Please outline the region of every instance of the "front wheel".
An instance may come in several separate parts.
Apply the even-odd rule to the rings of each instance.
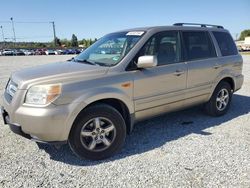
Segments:
[[[225,114],[228,110],[230,106],[232,95],[232,89],[229,83],[223,81],[219,83],[215,89],[212,96],[208,102],[206,103],[205,108],[208,114],[214,116],[221,116]]]
[[[115,153],[121,149],[125,141],[126,133],[126,127],[125,122],[121,114],[114,108],[108,105],[104,104],[99,104],[97,105],[91,106],[82,111],[75,122],[70,133],[69,140],[69,144],[71,148],[76,155],[80,157],[87,158],[93,160],[99,160],[107,158],[111,156]]]

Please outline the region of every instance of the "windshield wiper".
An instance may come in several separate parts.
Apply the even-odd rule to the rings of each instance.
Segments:
[[[98,65],[94,62],[92,62],[85,59],[84,60],[76,59],[74,57],[73,61],[76,62],[84,63],[92,65]]]
[[[109,64],[99,62],[95,62],[95,64],[97,64],[101,66],[105,66],[110,67],[112,65],[107,65]]]

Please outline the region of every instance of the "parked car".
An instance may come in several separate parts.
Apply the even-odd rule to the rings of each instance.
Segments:
[[[13,50],[14,55],[17,56],[24,56],[26,54],[21,50]]]
[[[38,49],[35,51],[35,55],[46,55],[45,51],[47,50],[45,49]]]
[[[58,49],[59,50],[55,50],[55,54],[57,55],[61,55],[65,54],[64,50]]]
[[[67,55],[72,54],[79,54],[82,52],[80,50],[76,49],[66,49],[64,52],[64,54],[69,54]]]
[[[5,56],[13,56],[14,55],[14,51],[11,49],[5,49],[2,51],[2,55]]]
[[[95,160],[102,159],[112,156],[122,148],[127,134],[131,133],[136,122],[166,113],[197,105],[204,104],[207,113],[213,116],[223,116],[229,109],[233,93],[241,88],[243,83],[242,67],[243,61],[229,32],[221,26],[201,24],[185,24],[179,23],[172,26],[165,26],[130,29],[106,35],[90,47],[70,61],[52,64],[21,70],[12,74],[5,90],[2,111],[4,123],[9,125],[12,131],[22,136],[39,142],[56,144],[63,143],[68,143],[70,147],[77,156]],[[102,52],[107,49],[107,53],[96,53],[100,48]]]
[[[49,50],[49,49],[45,51],[45,54],[48,55],[55,55],[55,51],[53,50]]]
[[[31,55],[35,55],[35,51],[33,50],[29,50],[25,49],[27,50],[23,50],[24,54],[28,56]]]

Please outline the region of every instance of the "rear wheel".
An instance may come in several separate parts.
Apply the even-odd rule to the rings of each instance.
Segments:
[[[108,158],[121,149],[125,141],[126,133],[126,127],[125,122],[123,118],[119,112],[114,108],[108,105],[104,104],[98,104],[87,108],[81,113],[75,122],[70,133],[69,140],[69,144],[74,153],[78,156],[94,160],[98,160]]]
[[[229,83],[223,81],[219,83],[215,89],[213,94],[207,104],[206,102],[205,108],[208,114],[214,116],[220,116],[225,114],[228,110],[230,106],[232,95],[232,89]]]

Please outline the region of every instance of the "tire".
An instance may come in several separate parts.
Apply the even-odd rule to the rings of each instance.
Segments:
[[[121,149],[124,144],[126,136],[126,125],[124,120],[121,114],[114,108],[108,105],[104,104],[98,104],[93,106],[88,107],[81,112],[74,123],[69,136],[69,145],[72,150],[75,154],[81,158],[86,158],[92,160],[101,160],[109,157],[113,155]]]
[[[231,87],[229,83],[224,81],[221,81],[216,87],[210,99],[205,105],[205,109],[208,114],[215,117],[224,115],[228,110],[230,106],[231,101],[233,92]],[[228,94],[228,98],[224,97],[224,104],[221,104],[222,105],[220,109],[220,102],[221,103],[223,103],[222,96],[222,92],[224,92],[224,94]]]

